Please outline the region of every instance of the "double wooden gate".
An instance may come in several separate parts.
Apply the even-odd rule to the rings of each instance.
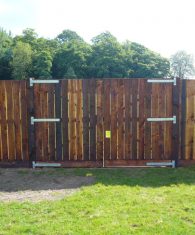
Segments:
[[[179,147],[179,81],[169,80],[159,81],[143,79],[105,79],[101,80],[91,79],[85,79],[81,80],[53,80],[46,83],[41,83],[31,80],[31,96],[30,113],[31,117],[30,138],[30,160],[42,162],[60,162],[63,166],[70,167],[117,166],[142,165],[149,161],[158,162],[176,160],[177,162]]]

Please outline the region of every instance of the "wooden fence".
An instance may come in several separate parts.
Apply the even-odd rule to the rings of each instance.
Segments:
[[[194,128],[195,100],[195,80],[177,80],[177,85],[166,83],[148,83],[146,79],[109,79],[99,80],[93,79],[71,80],[62,80],[57,84],[34,84],[31,88],[28,81],[0,81],[0,164],[27,164],[32,161],[55,162],[61,162],[65,167],[114,166],[143,165],[150,161],[167,161],[179,159],[180,164],[192,163],[195,158],[195,132]],[[146,118],[172,117],[176,115],[177,121],[175,125],[171,122],[149,122]],[[60,122],[41,122],[31,125],[30,120],[32,116],[36,118],[60,118]]]

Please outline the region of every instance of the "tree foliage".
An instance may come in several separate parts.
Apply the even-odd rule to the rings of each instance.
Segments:
[[[19,35],[13,37],[3,29],[0,29],[0,79],[24,79],[33,76],[36,78],[42,78],[46,79],[51,77],[56,78],[107,78],[121,78],[125,77],[129,78],[148,77],[165,77],[169,74],[170,66],[169,61],[158,54],[139,44],[134,42],[127,41],[124,43],[119,43],[116,38],[109,32],[105,32],[98,35],[92,39],[91,44],[85,42],[76,32],[69,30],[63,30],[55,39],[48,39],[38,36],[34,29],[27,28]]]
[[[32,51],[30,46],[28,43],[18,42],[17,43],[15,47],[14,46],[11,64],[13,71],[12,75],[14,79],[20,80],[28,78],[28,74],[29,74],[31,68],[32,58]]]
[[[182,78],[186,78],[188,76],[194,75],[195,73],[194,62],[193,57],[192,55],[187,53],[184,51],[178,51],[178,52],[171,56],[170,63],[171,61],[171,71],[173,76],[176,76]]]
[[[126,76],[126,71],[124,63],[124,51],[121,45],[114,36],[109,33],[110,32],[105,32],[92,39],[93,44],[92,47],[92,51],[91,55],[89,59],[89,73],[90,77],[101,77],[99,78],[113,77],[117,78]]]
[[[51,53],[49,51],[43,50],[45,51],[35,52],[33,56],[32,69],[32,76],[38,78],[45,78],[43,79],[51,78],[52,59]]]

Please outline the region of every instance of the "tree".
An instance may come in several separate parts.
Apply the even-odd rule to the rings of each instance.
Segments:
[[[13,54],[12,56],[13,58],[11,62],[11,65],[13,69],[13,74],[12,74],[14,79],[19,79],[17,80],[26,79],[28,76],[31,68],[32,62],[32,50],[29,44],[28,43],[24,43],[19,41],[13,49]]]
[[[168,59],[161,57],[160,55],[137,43],[128,41],[123,44],[123,47],[125,51],[125,60],[126,70],[129,78],[130,77],[138,78],[141,77],[150,77],[159,78],[166,77],[168,74],[170,69],[170,65]]]
[[[6,80],[11,79],[11,68],[10,64],[11,56],[11,50],[12,40],[11,33],[7,33],[4,29],[0,28],[0,79],[2,80]]]
[[[52,70],[53,77],[57,78],[61,78],[65,76],[69,67],[71,67],[74,71],[76,76],[80,78],[83,78],[87,76],[87,59],[90,53],[91,49],[90,45],[86,44],[88,43],[73,40],[69,42],[65,43],[59,48],[54,57],[53,63]]]
[[[49,51],[47,51],[43,50],[45,51],[36,52],[34,53],[33,58],[32,67],[32,71],[33,77],[39,78],[43,78],[46,79],[51,78],[52,59],[52,57]]]
[[[173,76],[175,76],[179,77],[183,79],[187,77],[195,74],[194,62],[193,57],[192,55],[187,53],[184,51],[179,51],[172,55],[170,60],[171,66],[171,72]]]
[[[64,77],[65,78],[72,78],[70,79],[74,78],[77,78],[74,70],[71,66],[69,67],[68,67],[67,71]]]
[[[89,72],[88,76],[98,78],[113,77],[117,78],[121,77],[125,77],[126,75],[125,67],[123,59],[124,57],[124,51],[122,47],[115,37],[108,32],[105,32],[101,34],[92,39],[92,52],[88,62],[89,66]]]
[[[18,35],[15,37],[14,38],[14,43],[16,46],[17,42],[18,42],[21,41],[19,42],[28,43],[31,47],[33,51],[36,48],[38,35],[35,31],[34,29],[28,28],[24,30],[23,29],[22,35]]]
[[[63,30],[62,33],[59,34],[56,39],[60,42],[62,43],[69,42],[74,40],[82,42],[84,42],[84,41],[76,32],[69,30]]]

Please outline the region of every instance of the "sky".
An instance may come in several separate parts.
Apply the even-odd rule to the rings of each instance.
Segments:
[[[139,43],[161,54],[162,56],[169,57],[179,50],[184,50],[195,56],[195,0],[54,0],[0,0],[0,26],[6,30],[11,31],[13,35],[21,34],[23,29],[30,28],[35,29],[39,36],[43,36],[47,38],[54,38],[65,29],[69,29],[75,31],[88,42],[94,37],[105,31],[109,31],[121,42],[127,40]]]

